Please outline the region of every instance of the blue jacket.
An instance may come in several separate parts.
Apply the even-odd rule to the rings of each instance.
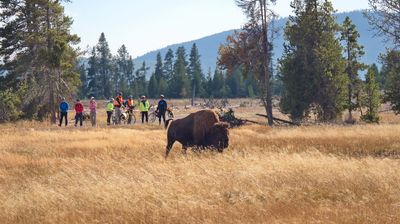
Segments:
[[[158,106],[157,109],[162,112],[165,112],[167,109],[167,104],[165,100],[161,100],[158,102]]]
[[[61,112],[68,112],[69,108],[69,106],[67,102],[61,102],[59,107]]]

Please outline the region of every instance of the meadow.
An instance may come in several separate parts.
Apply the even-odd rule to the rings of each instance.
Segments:
[[[353,126],[337,125],[315,125],[296,127],[267,127],[259,125],[248,125],[230,130],[230,146],[223,154],[210,151],[182,153],[180,144],[176,143],[168,159],[164,158],[166,139],[166,131],[157,124],[107,127],[103,110],[99,114],[99,125],[95,128],[89,127],[87,122],[83,128],[52,126],[45,122],[24,122],[0,125],[0,223],[400,223],[400,117],[388,112],[383,113],[381,125],[358,124]],[[254,114],[264,110],[255,103],[251,106],[237,108],[237,116],[260,121]],[[177,118],[197,109],[184,110],[180,105],[176,112]]]

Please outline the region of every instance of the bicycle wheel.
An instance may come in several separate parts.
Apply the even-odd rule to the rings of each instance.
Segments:
[[[134,114],[132,113],[131,115],[128,114],[127,124],[130,125],[134,125],[136,122],[136,118]],[[129,118],[130,115],[130,119]]]
[[[168,118],[170,119],[174,118],[174,115],[172,111],[168,111],[167,114],[168,112]]]
[[[127,118],[125,113],[122,113],[120,117],[120,121],[122,124],[126,124],[127,122]]]
[[[149,116],[149,120],[152,124],[153,123],[155,122],[157,117],[155,113],[154,112],[150,114]]]

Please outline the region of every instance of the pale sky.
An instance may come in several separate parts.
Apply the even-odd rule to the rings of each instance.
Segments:
[[[79,35],[81,39],[80,47],[85,50],[87,45],[94,46],[97,42],[101,32],[104,32],[111,49],[112,53],[116,53],[117,49],[123,44],[127,46],[129,53],[135,57],[140,56],[150,51],[165,47],[169,45],[197,39],[227,30],[240,28],[245,23],[245,18],[240,9],[235,4],[235,0],[129,0],[72,0],[72,3],[65,3],[65,10],[68,15],[73,17],[74,21],[72,32]],[[364,9],[368,7],[368,0],[333,0],[333,5],[339,12],[356,10],[357,9]],[[290,0],[278,0],[274,10],[283,18],[291,14]]]

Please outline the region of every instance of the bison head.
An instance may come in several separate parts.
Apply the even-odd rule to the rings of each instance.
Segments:
[[[219,122],[215,124],[214,125],[208,138],[209,142],[209,145],[214,147],[220,151],[221,151],[229,146],[229,132],[228,130],[229,124],[224,122]]]

